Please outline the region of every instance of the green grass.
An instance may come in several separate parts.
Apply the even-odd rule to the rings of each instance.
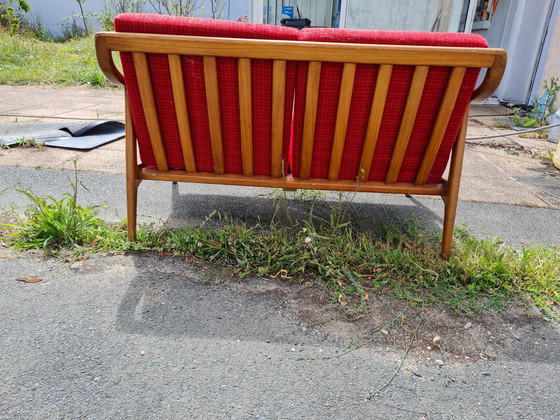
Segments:
[[[43,41],[18,35],[10,36],[6,30],[0,28],[0,84],[17,85],[37,84],[56,85],[86,85],[100,87],[111,86],[99,69],[95,54],[93,38],[82,38],[61,43],[52,41]]]
[[[332,211],[329,220],[317,223],[312,216],[301,224],[286,226],[276,222],[251,226],[216,214],[209,216],[210,223],[179,229],[156,229],[152,226],[139,226],[136,242],[127,241],[125,225],[109,225],[97,217],[94,208],[84,209],[77,204],[78,178],[71,182],[74,192],[61,198],[39,197],[26,193],[34,205],[12,225],[4,225],[3,239],[16,248],[28,249],[39,248],[65,258],[80,258],[94,252],[153,251],[185,257],[190,260],[230,266],[232,271],[241,277],[253,274],[266,277],[280,277],[290,281],[314,282],[330,290],[333,300],[349,307],[366,307],[369,294],[388,291],[411,306],[446,305],[461,313],[473,316],[484,311],[501,311],[514,299],[526,299],[540,308],[545,315],[556,321],[560,319],[560,247],[528,247],[518,250],[505,246],[497,240],[473,238],[464,227],[456,228],[452,259],[444,262],[439,256],[440,241],[437,231],[425,235],[423,227],[417,220],[411,219],[401,223],[377,223],[373,232],[359,230],[350,217],[347,207],[339,206]]]

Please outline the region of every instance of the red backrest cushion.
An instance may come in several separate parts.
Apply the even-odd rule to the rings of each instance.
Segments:
[[[251,39],[296,40],[299,32],[295,29],[270,25],[234,22],[230,21],[149,14],[123,14],[115,17],[115,31],[122,32],[221,37]],[[202,58],[197,56],[183,56],[182,62],[193,145],[198,171],[212,172],[213,168],[204,76]],[[270,174],[271,160],[272,62],[268,60],[252,60],[252,86],[254,173],[258,175]],[[237,60],[230,58],[217,58],[218,82],[225,166],[227,173],[241,173],[240,128]],[[167,59],[165,55],[149,54],[148,61],[161,129],[166,146],[169,168],[184,169]],[[124,52],[121,56],[131,111],[139,146],[140,158],[143,164],[151,166],[155,164],[139,92],[138,85],[131,54]],[[296,63],[290,61],[287,66],[286,85],[286,104],[292,104],[295,80]],[[290,140],[291,107],[287,105],[284,117],[284,158],[287,163]]]
[[[470,34],[387,31],[370,31],[322,28],[311,28],[300,31],[299,39],[303,41],[399,45],[470,47],[488,47],[486,41],[481,36]],[[356,179],[378,70],[377,65],[357,65],[349,119],[341,170],[339,179]],[[436,117],[450,71],[447,67],[432,67],[429,72],[413,131],[398,179],[399,182],[413,182],[415,178]],[[327,178],[332,141],[334,133],[342,69],[342,64],[334,63],[322,63],[318,109],[317,113],[319,117],[316,125],[312,164],[311,177]],[[413,70],[411,66],[394,66],[380,132],[369,177],[370,181],[384,181],[405,106]],[[427,182],[436,182],[440,180],[448,161],[450,153],[472,94],[480,69],[467,70],[450,122],[429,178]],[[305,104],[305,87],[307,75],[307,64],[298,65],[294,118],[292,169],[294,176],[298,176]]]

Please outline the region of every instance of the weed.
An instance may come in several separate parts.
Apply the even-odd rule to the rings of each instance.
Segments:
[[[96,240],[99,230],[104,224],[97,216],[93,207],[83,208],[77,204],[78,188],[82,185],[78,179],[76,169],[74,180],[68,178],[73,192],[64,194],[60,200],[50,196],[38,197],[27,191],[17,190],[24,194],[35,204],[25,212],[25,216],[19,219],[17,224],[5,225],[15,230],[10,234],[14,239],[13,244],[16,249],[22,249],[39,248],[56,250],[66,247],[77,247]]]
[[[533,105],[529,112],[523,111],[520,107],[515,107],[512,114],[508,114],[505,118],[498,119],[494,122],[494,126],[502,128],[522,127],[523,128],[536,128],[548,125],[548,118],[555,113],[554,103],[557,95],[560,90],[560,86],[558,83],[558,78],[553,77],[544,81],[543,86],[545,93],[540,99],[534,101]],[[532,133],[522,134],[521,137],[534,138],[546,138],[548,134],[548,130],[543,130]]]
[[[20,219],[21,225],[15,227],[16,231],[12,234],[18,238],[14,243],[15,248],[27,249],[32,248],[58,248],[79,245],[92,240],[91,229],[97,229],[100,225],[92,208],[85,209],[77,205],[70,194],[66,194],[62,199],[58,200],[50,196],[39,198],[26,191],[18,190],[30,198],[34,202],[35,207],[27,211],[25,222]]]
[[[542,98],[535,102],[533,112],[537,117],[539,121],[540,126],[546,125],[547,119],[555,113],[554,105],[558,92],[560,92],[560,86],[558,83],[559,79],[552,76],[549,80],[545,80],[542,88],[546,93]]]
[[[33,138],[27,138],[21,137],[23,138],[16,139],[15,143],[8,147],[12,147],[33,148],[37,148],[41,149],[45,147],[45,142],[41,141],[38,141]]]

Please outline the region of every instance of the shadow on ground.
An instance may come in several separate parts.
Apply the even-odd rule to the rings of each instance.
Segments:
[[[539,364],[555,364],[560,362],[560,334],[537,310],[516,302],[500,313],[488,313],[472,318],[457,313],[445,306],[426,308],[411,307],[388,293],[371,291],[369,305],[359,310],[342,306],[334,302],[328,292],[317,286],[283,279],[250,277],[239,279],[226,267],[222,269],[187,263],[182,258],[156,255],[149,253],[139,253],[131,256],[137,274],[130,282],[118,309],[116,328],[122,332],[149,336],[220,339],[303,345],[322,343],[350,348],[357,345],[376,351],[408,350],[426,365],[433,364],[435,360],[448,357],[448,361],[469,363],[479,361],[500,359],[533,362]],[[441,336],[442,347],[433,346],[434,336]]]
[[[291,317],[286,321],[284,310],[291,293],[297,293],[298,286],[281,285],[279,281],[272,279],[258,282],[251,287],[249,282],[242,282],[232,276],[230,270],[200,266],[194,267],[180,259],[146,253],[134,255],[134,259],[137,275],[132,281],[119,307],[117,321],[118,328],[128,333],[162,336],[185,336],[216,339],[298,343],[308,342],[310,337],[317,338],[314,333],[302,329],[301,321]]]
[[[211,195],[192,193],[181,193],[178,184],[173,184],[171,196],[171,214],[165,223],[174,227],[180,226],[187,222],[193,224],[208,223],[217,224],[218,217],[208,218],[210,214],[226,216],[231,219],[243,221],[249,226],[257,225],[269,225],[273,220],[288,225],[312,220],[316,226],[329,223],[330,216],[335,209],[342,209],[353,222],[357,229],[363,231],[371,231],[377,224],[399,224],[414,218],[421,222],[426,231],[442,228],[442,217],[412,196],[398,196],[398,203],[395,203],[395,196],[386,202],[367,203],[361,200],[367,199],[371,194],[344,193],[340,195],[335,193],[299,192],[285,194],[278,190],[260,195],[244,196]],[[443,213],[443,202],[438,201]]]

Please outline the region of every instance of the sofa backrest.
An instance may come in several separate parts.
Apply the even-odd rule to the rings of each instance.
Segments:
[[[206,19],[140,14],[123,14],[115,19],[116,32],[128,32],[128,38],[107,35],[113,44],[112,50],[121,51],[125,81],[142,163],[160,170],[184,169],[188,172],[212,172],[216,174],[266,175],[278,178],[289,174],[303,179],[354,180],[424,184],[438,182],[442,176],[469,103],[481,68],[491,68],[498,53],[490,50],[482,37],[469,34],[369,31],[318,28],[299,31],[292,28]]]

